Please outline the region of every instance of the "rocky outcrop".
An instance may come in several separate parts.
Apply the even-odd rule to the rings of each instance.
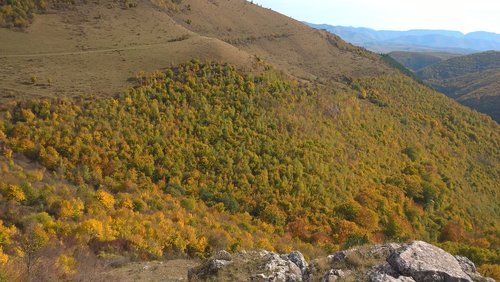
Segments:
[[[263,270],[266,272],[262,273],[259,273],[251,277],[252,280],[271,281],[303,281],[303,271],[301,268],[302,266],[305,272],[307,265],[301,253],[297,252],[293,252],[289,254],[280,255],[275,253],[269,252],[262,252],[261,255],[263,257],[264,265]],[[259,272],[259,269],[256,270]]]
[[[224,250],[218,252],[204,263],[197,267],[193,268],[188,271],[188,280],[191,281],[206,280],[211,277],[216,276],[219,270],[232,263],[232,255],[226,251]]]
[[[322,282],[326,282],[337,281],[342,279],[350,275],[351,271],[349,270],[336,269],[332,269],[326,273],[322,278],[320,281]]]
[[[475,264],[466,257],[460,256],[455,256],[461,268],[468,276],[472,278],[473,281],[484,282],[495,282],[495,280],[491,278],[486,278],[481,275],[477,270]]]
[[[242,252],[232,255],[224,251],[220,251],[200,266],[189,271],[189,281],[201,280],[222,281],[281,281],[285,282],[300,281],[319,281],[323,282],[338,281],[396,282],[488,282],[495,282],[491,279],[483,277],[478,273],[474,264],[468,259],[464,257],[456,257],[433,245],[420,241],[414,241],[408,244],[389,244],[360,247],[338,252],[323,258],[319,258],[307,263],[303,255],[298,250],[285,255],[266,251],[254,252]]]
[[[472,282],[471,277],[464,272],[456,258],[443,250],[430,244],[420,241],[415,241],[411,243],[403,246],[394,252],[387,260],[392,267],[402,275],[411,277],[417,282],[437,281],[450,282]]]
[[[303,255],[298,251],[294,251],[287,255],[287,258],[296,265],[298,266],[302,273],[303,275],[307,270],[308,265]]]
[[[232,255],[225,251],[219,251],[212,257],[199,266],[195,268],[190,269],[188,276],[189,281],[204,281],[206,280],[215,281],[278,281],[295,282],[304,281],[307,275],[308,265],[304,257],[300,252],[296,251],[286,254],[279,254],[272,252],[265,251],[255,252],[247,252],[243,251]]]

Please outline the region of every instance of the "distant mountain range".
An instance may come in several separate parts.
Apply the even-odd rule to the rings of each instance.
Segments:
[[[438,30],[420,30],[398,31],[388,31],[384,30],[380,31],[368,28],[361,28],[338,26],[333,26],[325,24],[317,24],[305,23],[314,28],[324,29],[339,36],[343,39],[350,43],[364,47],[372,51],[380,53],[388,53],[394,51],[401,51],[424,52],[434,51],[466,54],[491,50],[495,50],[500,51],[500,34],[480,31],[464,34],[458,31]]]

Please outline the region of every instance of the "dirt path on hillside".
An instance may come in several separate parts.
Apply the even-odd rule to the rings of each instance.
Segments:
[[[145,44],[128,47],[115,48],[105,49],[87,50],[77,51],[59,52],[49,53],[44,53],[22,54],[10,54],[8,55],[0,54],[0,58],[17,58],[40,57],[60,56],[75,55],[79,55],[101,53],[105,53],[125,51],[132,50],[143,50],[148,49],[165,46],[174,42],[182,41],[188,39],[188,38],[182,40],[178,40],[172,39],[173,40],[166,43]]]

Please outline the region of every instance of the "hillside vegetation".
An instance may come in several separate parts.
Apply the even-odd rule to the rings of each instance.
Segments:
[[[10,1],[2,0],[0,3],[0,27],[12,27],[23,28],[28,26],[32,21],[34,17],[35,13],[42,12],[46,9],[46,5],[45,1],[19,0]]]
[[[489,115],[498,122],[500,121],[500,52],[492,52],[487,52],[453,58],[427,67],[422,69],[417,72],[417,76],[439,91],[442,92],[461,103]]]
[[[489,51],[491,52],[487,52],[458,57],[444,61],[441,64],[432,66],[419,72],[420,77],[427,80],[432,79],[446,79],[460,76],[472,73],[477,73],[488,70],[500,68],[500,52]]]
[[[451,241],[449,247],[469,255],[479,263],[498,263],[497,245],[498,219],[499,136],[498,125],[482,116],[455,105],[442,96],[401,75],[355,80],[349,89],[330,90],[305,86],[271,69],[256,75],[245,74],[228,65],[194,62],[148,76],[139,75],[140,85],[117,98],[68,100],[60,99],[21,101],[5,107],[1,121],[3,182],[1,189],[3,214],[2,247],[8,273],[21,269],[21,257],[28,255],[66,262],[50,275],[75,275],[86,261],[74,261],[85,245],[104,258],[108,254],[125,254],[146,258],[156,258],[176,254],[204,256],[217,249],[243,249],[264,248],[282,250],[298,248],[310,253],[370,242],[424,238],[430,241]],[[19,153],[41,165],[35,169],[25,167]],[[35,240],[34,249],[23,244]],[[32,265],[30,276],[37,270]]]
[[[436,64],[445,60],[456,57],[461,56],[457,54],[448,53],[428,52],[414,52],[395,51],[388,54],[400,63],[407,68],[415,72],[419,71],[419,70],[431,65]]]
[[[467,256],[479,264],[499,264],[500,126],[488,117],[461,106],[400,72],[404,68],[387,56],[379,56],[345,42],[327,32],[312,29],[299,22],[245,1],[207,1],[203,0],[118,2],[106,1],[82,3],[36,15],[24,30],[0,28],[0,177],[0,279],[11,281],[37,279],[52,281],[57,280],[96,281],[103,262],[110,266],[120,266],[124,261],[208,256],[218,249],[237,250],[265,249],[287,252],[297,248],[310,257],[369,242],[402,241],[412,238],[438,243],[447,250]]]

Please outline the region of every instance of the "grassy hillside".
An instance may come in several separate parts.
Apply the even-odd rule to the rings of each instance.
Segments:
[[[426,67],[443,61],[452,58],[459,56],[461,55],[449,53],[428,52],[413,52],[395,51],[388,54],[400,63],[407,68],[415,72],[419,71],[421,69]]]
[[[73,96],[93,94],[100,96],[111,96],[121,93],[123,89],[133,85],[133,77],[141,70],[148,72],[171,67],[194,58],[227,62],[249,69],[254,68],[256,60],[263,60],[300,79],[324,83],[341,82],[357,77],[392,71],[377,56],[346,43],[331,34],[310,28],[297,21],[242,0],[221,2],[192,0],[179,2],[139,0],[129,7],[122,2],[105,0],[98,3],[77,1],[69,8],[53,10],[49,13],[35,15],[32,24],[20,32],[15,29],[0,29],[0,38],[4,39],[0,45],[0,79],[2,83],[0,90],[0,100],[10,100],[14,97],[30,97]]]
[[[491,51],[487,52],[458,57],[445,61],[438,65],[432,66],[419,72],[419,76],[426,80],[435,79],[446,79],[460,76],[472,73],[476,73],[493,69],[497,69],[500,68],[500,52]]]
[[[22,270],[20,253],[30,252],[46,261],[79,256],[84,245],[104,257],[113,254],[152,258],[182,254],[204,256],[216,249],[244,249],[263,248],[283,250],[298,248],[310,253],[374,241],[420,238],[430,241],[451,241],[454,247],[474,254],[478,263],[498,263],[498,254],[488,248],[496,249],[498,226],[499,131],[497,124],[398,74],[355,80],[349,89],[309,88],[272,69],[257,75],[245,74],[228,65],[193,62],[149,77],[138,75],[141,85],[116,98],[71,100],[59,99],[20,101],[4,107],[1,121],[3,177],[1,192],[3,209],[2,246],[8,271]],[[76,274],[86,261],[78,261],[69,266]],[[22,242],[40,241],[34,251],[29,249]],[[40,165],[29,168],[24,156]],[[65,269],[55,269],[54,275]]]
[[[357,77],[387,73],[392,71],[375,55],[362,48],[356,47],[343,41],[339,37],[327,32],[313,29],[300,22],[270,10],[262,8],[247,1],[229,1],[223,4],[219,1],[190,0],[189,4],[192,9],[172,14],[177,23],[201,35],[220,39],[231,44],[272,64],[301,79],[316,80],[326,84],[332,81],[345,81],[346,77]]]
[[[422,69],[417,72],[417,76],[428,83],[437,90],[446,94],[463,104],[489,115],[498,122],[500,118],[500,52],[494,52],[492,51],[449,59]]]
[[[131,86],[136,73],[142,70],[149,72],[170,67],[194,58],[219,60],[250,68],[255,61],[252,55],[220,40],[201,36],[175,23],[167,13],[172,9],[162,8],[172,2],[154,4],[149,1],[133,2],[137,5],[126,9],[123,2],[101,1],[97,4],[77,2],[67,9],[52,10],[50,13],[34,15],[34,22],[21,32],[15,29],[0,29],[1,42],[0,47],[0,81],[0,100],[11,100],[15,97],[62,97],[83,95],[114,96]]]

